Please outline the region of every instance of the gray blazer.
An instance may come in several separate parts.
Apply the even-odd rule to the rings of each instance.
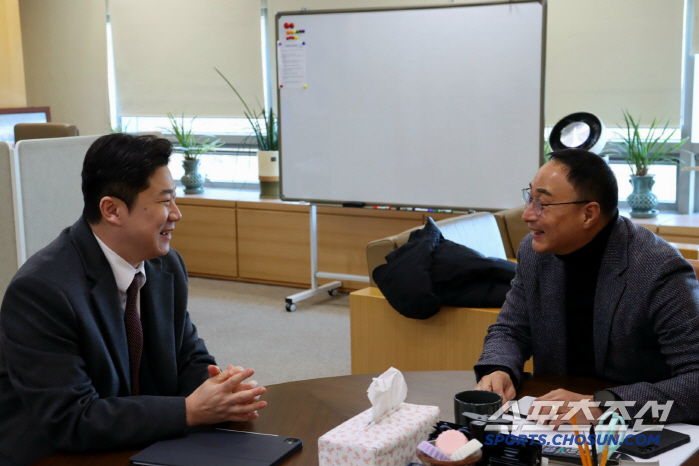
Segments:
[[[186,427],[185,398],[208,377],[207,366],[215,363],[190,320],[187,310],[187,274],[181,257],[173,250],[163,257],[145,261],[147,281],[141,291],[141,316],[144,334],[144,347],[141,368],[141,396],[131,397],[128,350],[122,310],[113,273],[88,224],[81,218],[48,246],[31,257],[18,272],[7,289],[0,313],[0,464],[29,464],[57,449],[70,450],[136,448],[169,436],[183,433]]]
[[[609,388],[622,399],[637,402],[629,411],[633,417],[648,400],[656,400],[662,404],[668,400],[675,400],[667,422],[699,422],[699,397],[695,396],[699,385],[699,284],[692,268],[671,245],[648,230],[620,216],[613,229],[603,256],[596,289],[594,311],[594,343],[596,375],[619,385]],[[519,246],[517,271],[510,292],[495,324],[491,326],[485,339],[483,352],[474,369],[478,372],[485,366],[497,365],[507,367],[521,381],[524,362],[532,356],[536,373],[566,374],[565,289],[564,263],[552,254],[537,254],[532,248],[530,235]]]

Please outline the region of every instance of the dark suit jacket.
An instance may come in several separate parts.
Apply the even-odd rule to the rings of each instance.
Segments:
[[[637,226],[627,219],[619,216],[603,256],[596,289],[594,311],[594,336],[595,368],[598,376],[619,385],[609,389],[622,399],[637,402],[628,412],[633,416],[650,400],[661,402],[675,400],[667,422],[699,422],[699,398],[695,395],[699,382],[699,284],[692,268],[671,245],[645,228]],[[566,374],[565,272],[563,262],[551,254],[536,253],[532,248],[530,235],[520,244],[516,275],[510,292],[495,324],[490,327],[484,343],[484,350],[475,368],[479,377],[490,365],[506,366],[521,381],[524,362],[533,355],[535,372]]]
[[[510,288],[510,283],[514,276],[516,266],[512,262],[496,258],[489,258],[477,251],[452,241],[446,240],[432,218],[428,217],[428,223],[422,228],[411,232],[407,243],[389,253],[386,257],[387,263],[377,266],[372,273],[375,282],[392,307],[405,317],[420,319],[427,319],[438,313],[442,306],[469,307],[501,307]]]
[[[137,447],[184,432],[186,426],[185,397],[208,378],[207,365],[215,364],[187,313],[187,274],[181,257],[173,250],[163,257],[145,261],[147,281],[141,291],[141,314],[144,336],[143,360],[141,366],[141,396],[131,397],[127,342],[118,291],[112,270],[85,220],[81,218],[48,246],[31,257],[20,269],[7,289],[0,312],[0,464],[28,464],[57,449],[78,450]]]

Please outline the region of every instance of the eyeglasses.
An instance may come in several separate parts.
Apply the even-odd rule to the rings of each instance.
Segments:
[[[573,204],[578,204],[587,203],[593,201],[584,200],[571,202],[557,203],[543,204],[540,198],[531,196],[530,191],[531,188],[524,188],[522,191],[522,199],[526,209],[530,204],[533,206],[534,211],[537,216],[541,216],[543,211],[543,207],[548,206],[562,205]]]

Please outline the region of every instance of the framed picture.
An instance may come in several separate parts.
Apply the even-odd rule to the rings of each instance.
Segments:
[[[50,107],[18,107],[16,108],[0,108],[0,141],[6,141],[14,145],[14,126],[19,123],[46,123],[51,122],[50,115]]]

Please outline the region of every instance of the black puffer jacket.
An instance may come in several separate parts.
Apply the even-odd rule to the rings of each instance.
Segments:
[[[436,314],[442,306],[471,307],[501,307],[510,288],[510,282],[514,278],[516,265],[508,260],[486,257],[477,251],[445,239],[430,217],[424,228],[412,232],[407,243],[386,256],[387,264],[380,265],[373,272],[373,279],[390,304],[404,316],[417,319],[426,319]]]

